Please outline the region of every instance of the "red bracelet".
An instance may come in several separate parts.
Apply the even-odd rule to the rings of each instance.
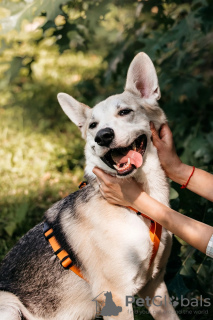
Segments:
[[[181,187],[181,189],[185,189],[187,186],[195,170],[195,169],[194,165],[193,168],[192,172],[187,181],[185,185],[184,183]]]

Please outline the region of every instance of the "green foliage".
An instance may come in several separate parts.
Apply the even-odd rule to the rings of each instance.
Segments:
[[[6,2],[4,1],[1,7],[3,18],[2,16],[1,24],[2,28],[2,32],[6,33],[10,30],[12,30],[15,28],[20,29],[21,25],[24,20],[32,21],[34,17],[41,16],[39,15],[44,14],[48,20],[54,19],[60,11],[60,5],[64,3],[64,0],[38,0],[18,1],[10,0]]]
[[[1,210],[0,225],[0,252],[1,258],[26,231],[41,219],[44,212],[51,204],[75,189],[83,174],[83,142],[78,131],[63,114],[56,100],[56,94],[61,91],[72,94],[75,98],[91,106],[110,95],[123,90],[127,69],[134,55],[144,50],[152,59],[157,69],[162,95],[160,105],[165,111],[172,129],[177,150],[183,161],[213,173],[213,121],[212,64],[213,44],[212,40],[213,28],[213,5],[211,0],[156,0],[143,1],[139,0],[89,1],[76,0],[70,1],[26,1],[12,0],[1,2],[1,14],[2,24],[0,66],[1,91],[0,104],[1,127],[0,132],[1,145],[0,156],[1,180],[0,199]],[[193,297],[213,297],[212,277],[213,273],[213,261],[175,237],[172,251],[165,278],[171,295]],[[203,222],[213,225],[213,205],[172,182],[171,197],[171,204],[174,209]],[[189,308],[177,308],[178,313],[185,309],[186,315],[179,314],[181,319],[210,319],[213,312],[212,307],[208,309],[208,314],[188,314]],[[150,315],[140,315],[139,311],[145,309],[140,308],[134,319],[151,319]]]

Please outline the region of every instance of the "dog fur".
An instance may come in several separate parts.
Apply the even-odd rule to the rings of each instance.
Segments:
[[[88,185],[56,203],[46,212],[45,217],[49,225],[53,228],[59,243],[71,256],[74,262],[88,281],[83,280],[70,270],[63,269],[49,244],[43,236],[43,223],[36,226],[28,232],[8,254],[3,261],[0,271],[0,320],[49,320],[90,320],[95,318],[96,310],[96,304],[92,299],[104,291],[111,292],[115,304],[122,307],[122,311],[116,316],[104,317],[105,320],[134,320],[132,308],[124,306],[126,296],[138,294],[141,298],[158,296],[155,300],[156,304],[160,304],[159,296],[169,298],[164,281],[165,266],[170,253],[171,245],[171,233],[163,228],[161,240],[158,252],[150,268],[149,265],[153,244],[150,239],[149,232],[150,220],[137,215],[131,210],[125,207],[111,205],[102,196],[92,169],[96,166],[113,175],[117,174],[116,170],[109,167],[100,159],[112,148],[129,146],[140,134],[145,134],[147,138],[147,145],[143,160],[143,165],[126,176],[119,176],[122,180],[132,176],[139,182],[143,183],[144,190],[151,196],[169,207],[169,185],[159,161],[156,148],[152,144],[149,124],[152,120],[158,130],[166,120],[165,115],[158,105],[157,101],[160,97],[160,90],[155,69],[149,57],[144,53],[139,53],[132,62],[128,71],[124,93],[112,96],[98,104],[92,109],[84,105],[65,93],[60,93],[57,98],[63,110],[74,123],[78,126],[86,140],[85,152],[86,160],[85,175]],[[160,305],[162,306],[146,305],[154,319],[179,319],[170,303]],[[109,146],[102,146],[95,142],[95,138],[100,130],[107,127],[114,131],[114,138]],[[131,108],[131,113],[121,117],[118,112],[126,108]],[[101,306],[104,302],[102,296],[97,299]],[[96,122],[96,128],[89,128],[90,124]]]

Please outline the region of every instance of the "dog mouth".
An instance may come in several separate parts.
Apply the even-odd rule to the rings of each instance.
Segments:
[[[143,155],[145,154],[147,143],[147,138],[145,134],[143,134],[134,140],[132,144],[126,147],[110,149],[102,158],[101,156],[101,160],[111,168],[116,170],[117,171],[117,175],[124,176],[131,173],[135,169],[139,168],[142,165],[143,161]]]

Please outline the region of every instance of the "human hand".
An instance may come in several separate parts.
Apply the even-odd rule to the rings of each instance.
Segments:
[[[176,152],[173,140],[173,136],[168,124],[163,124],[160,130],[159,135],[153,124],[152,121],[150,124],[150,128],[152,133],[152,137],[154,146],[157,148],[159,158],[162,166],[167,176],[171,179],[175,181],[176,180],[176,176],[180,170],[182,163]]]
[[[115,177],[112,176],[106,173],[102,170],[100,168],[94,167],[93,172],[97,177],[100,187],[100,191],[104,198],[110,203],[115,205],[128,206],[134,206],[134,202],[142,191],[142,185],[138,183],[135,179],[131,178],[127,179],[122,179]]]

